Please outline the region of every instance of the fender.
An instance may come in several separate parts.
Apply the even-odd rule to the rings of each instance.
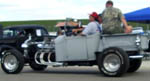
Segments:
[[[0,45],[0,60],[1,62],[2,54],[3,50],[15,49],[15,48],[9,45]]]
[[[5,48],[7,50],[12,49],[17,49],[9,45],[0,45],[0,57],[1,55],[1,51],[2,53]]]

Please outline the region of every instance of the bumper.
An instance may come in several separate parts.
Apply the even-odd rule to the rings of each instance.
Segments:
[[[136,55],[132,56],[129,56],[130,59],[141,59],[145,56],[141,55]]]

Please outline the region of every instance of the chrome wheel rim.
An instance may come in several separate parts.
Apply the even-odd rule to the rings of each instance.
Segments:
[[[110,54],[108,55],[104,58],[103,65],[106,70],[110,72],[114,72],[118,71],[121,65],[121,60],[118,55],[114,54]]]
[[[9,55],[8,53],[6,57],[5,55],[4,64],[4,65],[6,69],[11,71],[16,69],[18,67],[18,63],[17,58],[13,55],[9,53]]]

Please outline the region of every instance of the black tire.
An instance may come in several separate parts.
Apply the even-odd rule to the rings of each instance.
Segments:
[[[102,73],[103,74],[106,76],[114,77],[118,77],[120,76],[126,72],[127,72],[129,65],[129,59],[127,53],[120,48],[112,47],[107,49],[106,49],[101,53],[103,54],[99,54],[97,59],[98,63],[99,69]],[[115,67],[116,70],[115,70],[109,65],[113,65],[116,66],[114,65],[118,63],[115,62],[118,62],[119,66],[118,65],[116,69]],[[104,63],[105,61],[105,65]]]
[[[40,65],[36,63],[34,62],[36,61],[31,61],[29,64],[31,68],[35,71],[42,71],[46,69],[47,67],[47,65]]]
[[[129,67],[127,72],[131,73],[137,71],[140,67],[142,63],[142,59],[131,59],[130,63],[130,67]]]
[[[5,73],[12,74],[16,74],[21,72],[24,66],[24,58],[22,54],[18,51],[14,49],[10,49],[12,50],[6,50],[2,56],[1,65],[2,68]],[[14,68],[13,66],[14,64]]]

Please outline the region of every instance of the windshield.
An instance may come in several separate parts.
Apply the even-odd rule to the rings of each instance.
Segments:
[[[7,29],[3,30],[3,37],[6,38],[20,36],[28,36],[30,34],[33,36],[41,36],[48,35],[48,32],[46,30],[42,29],[38,28],[40,29],[35,29],[31,28],[32,29],[17,30],[19,29]]]

